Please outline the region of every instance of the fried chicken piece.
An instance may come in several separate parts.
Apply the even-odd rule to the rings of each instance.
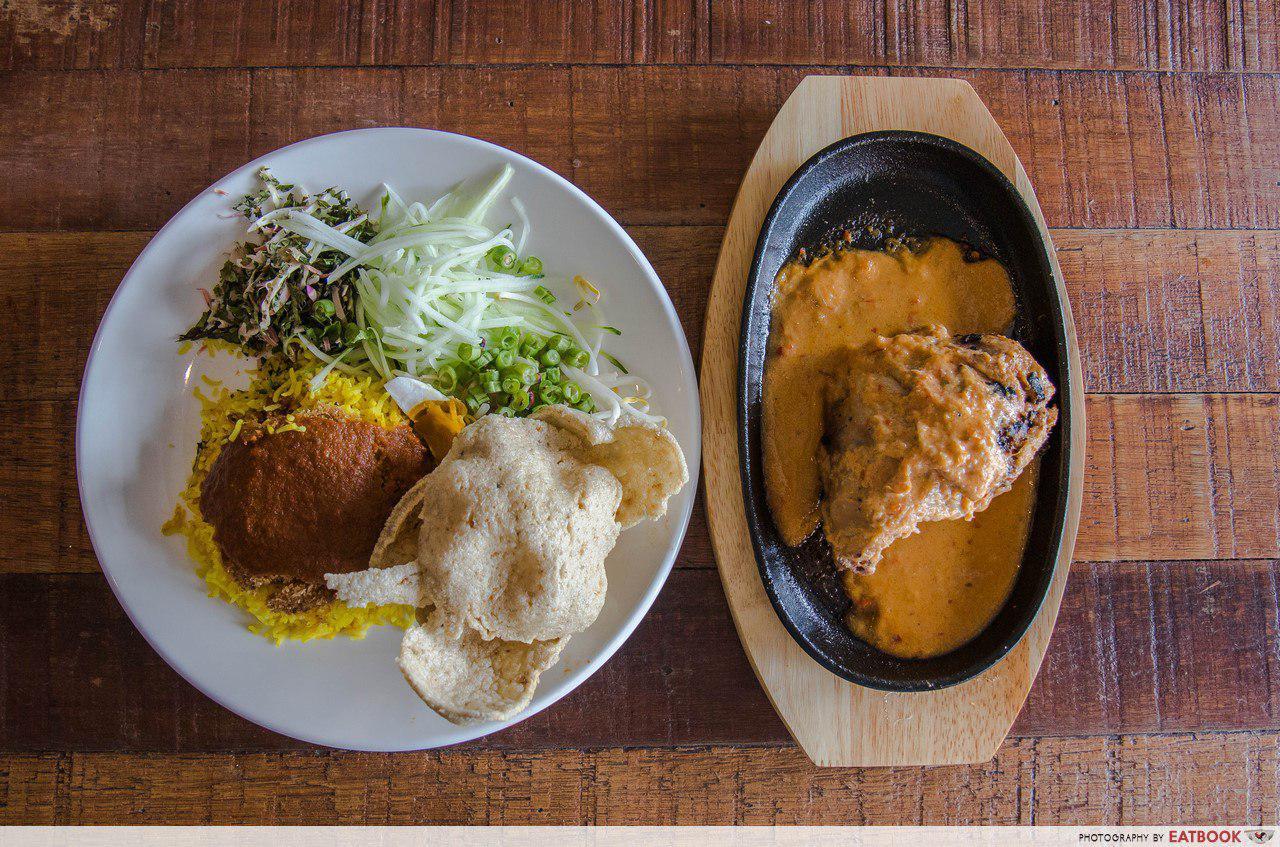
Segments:
[[[893,541],[916,533],[921,522],[971,518],[1012,485],[1045,442],[1058,414],[1048,405],[1055,391],[1044,370],[1019,343],[1000,335],[952,335],[944,327],[929,327],[873,341],[843,354],[826,398],[826,434],[818,462],[824,491],[822,510],[824,529],[840,568],[870,574]]]

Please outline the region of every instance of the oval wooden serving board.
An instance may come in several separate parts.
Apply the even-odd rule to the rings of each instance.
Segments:
[[[1076,426],[1072,435],[1069,504],[1052,587],[1027,635],[1005,658],[983,674],[961,685],[935,692],[889,693],[861,687],[838,678],[811,659],[785,630],[765,592],[753,552],[744,509],[737,437],[736,402],[740,318],[751,261],[762,222],[777,193],[793,172],[819,150],[851,134],[892,129],[927,132],[950,138],[981,153],[1011,180],[1029,205],[1048,245],[1051,241],[1028,177],[1007,139],[971,86],[965,81],[825,76],[806,77],[782,107],[758,149],[737,196],[720,253],[708,307],[701,374],[707,513],[720,574],[740,637],[760,683],[797,742],[816,764],[826,766],[936,765],[983,762],[992,758],[1022,707],[1048,644],[1067,577],[1080,514],[1084,460],[1083,389],[1078,346],[1057,258],[1051,256],[1054,277],[1065,314]]]

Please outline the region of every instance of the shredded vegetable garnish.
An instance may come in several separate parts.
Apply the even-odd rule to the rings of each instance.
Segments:
[[[288,352],[291,337],[304,337],[324,353],[335,353],[349,346],[347,328],[356,303],[353,287],[331,278],[331,271],[348,255],[340,249],[361,245],[375,234],[376,228],[345,192],[332,187],[312,196],[279,181],[264,168],[259,174],[264,188],[243,198],[234,208],[255,223],[250,228],[250,240],[238,244],[222,269],[212,292],[204,291],[207,311],[179,340],[214,339],[229,342],[254,355]],[[281,223],[294,217],[317,224],[310,233],[285,228]]]
[[[244,244],[210,298],[209,311],[185,338],[215,337],[234,342],[250,353],[305,351],[324,363],[312,381],[321,385],[331,372],[378,374],[384,380],[408,377],[463,402],[472,417],[488,413],[522,416],[548,404],[565,403],[614,422],[624,414],[661,422],[648,412],[648,388],[603,348],[605,336],[620,334],[599,315],[602,290],[581,276],[548,277],[541,258],[525,254],[533,224],[517,197],[509,200],[519,232],[512,223],[493,229],[486,223],[514,175],[507,165],[489,179],[461,185],[429,204],[407,201],[386,185],[373,217],[356,208],[345,193],[333,188],[311,197],[263,172],[264,189],[236,206],[253,220],[249,231],[262,234],[261,244]],[[579,299],[576,306],[562,305],[561,296]],[[591,323],[576,322],[578,311]]]

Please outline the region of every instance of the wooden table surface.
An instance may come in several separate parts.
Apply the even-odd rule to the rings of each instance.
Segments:
[[[491,823],[1276,823],[1280,800],[1280,5],[1273,1],[913,0],[793,3],[742,0],[547,2],[87,0],[2,0],[0,13],[0,431],[0,822]],[[1024,711],[997,757],[983,766],[819,771],[796,750],[756,684],[730,622],[699,506],[673,575],[640,629],[605,667],[557,706],[507,731],[464,747],[418,754],[362,755],[309,747],[260,729],[213,704],[174,674],[133,629],[99,571],[77,504],[73,440],[78,385],[91,335],[123,273],[155,230],[202,187],[255,156],[310,135],[359,126],[408,125],[456,130],[500,143],[554,168],[599,200],[638,240],[670,291],[697,357],[713,261],[737,184],[774,112],[805,73],[956,76],[973,82],[1029,170],[1057,244],[1083,347],[1090,431],[1084,513],[1074,566],[1050,651]]]

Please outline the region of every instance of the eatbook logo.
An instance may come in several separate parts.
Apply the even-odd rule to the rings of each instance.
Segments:
[[[1273,829],[1255,829],[1246,831],[1246,836],[1251,843],[1260,844],[1271,842],[1275,834]]]

